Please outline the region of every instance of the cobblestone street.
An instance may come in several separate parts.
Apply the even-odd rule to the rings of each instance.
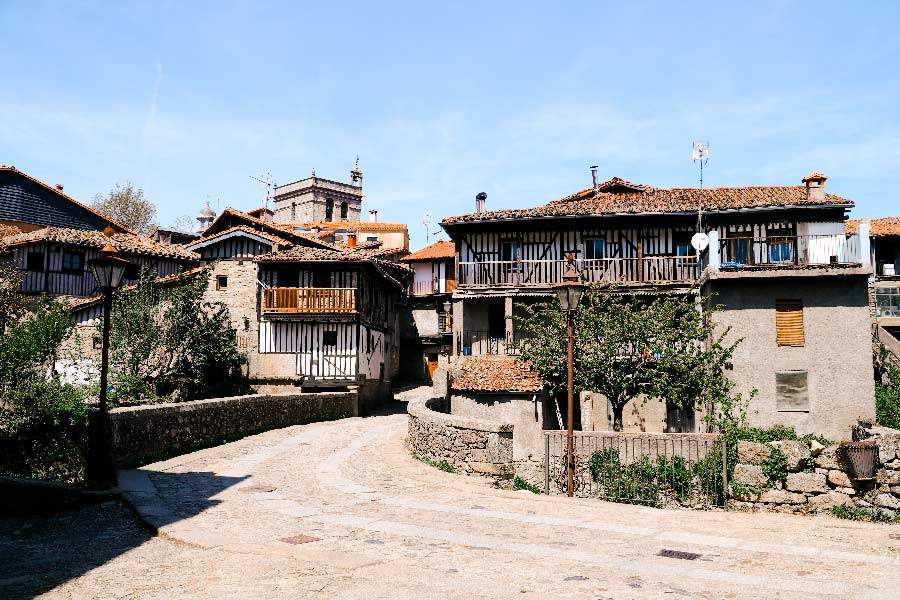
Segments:
[[[674,511],[499,490],[486,481],[442,472],[411,458],[403,445],[407,419],[399,402],[394,413],[277,430],[171,459],[125,475],[122,481],[143,517],[160,528],[155,537],[122,505],[113,501],[46,518],[3,521],[0,542],[0,597],[11,598],[44,594],[49,598],[541,598],[645,598],[678,597],[727,598],[895,598],[900,585],[900,527],[788,515]],[[696,561],[658,556],[663,549],[698,553]]]

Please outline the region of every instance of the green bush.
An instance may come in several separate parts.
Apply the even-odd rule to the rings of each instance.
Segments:
[[[897,361],[882,344],[875,355],[874,359],[876,390],[876,420],[879,425],[896,429],[900,429],[900,370],[897,366]]]
[[[770,482],[782,482],[786,479],[788,472],[788,463],[787,456],[777,448],[772,447],[768,458],[761,465],[763,473],[766,475]]]
[[[516,490],[525,490],[531,492],[535,494],[542,494],[541,489],[537,486],[528,482],[519,476],[514,476],[513,487]]]
[[[879,509],[873,509],[859,508],[844,504],[832,507],[831,512],[833,516],[843,519],[859,521],[866,521],[890,523],[897,521],[897,517],[890,512]]]

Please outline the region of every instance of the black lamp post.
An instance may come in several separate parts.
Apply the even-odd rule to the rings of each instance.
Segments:
[[[567,465],[567,493],[570,497],[574,495],[574,356],[574,314],[581,300],[585,286],[581,283],[579,274],[575,269],[573,255],[567,256],[568,268],[562,277],[563,282],[554,286],[559,299],[561,308],[566,315],[567,331],[567,445],[566,453]]]
[[[108,414],[107,393],[110,321],[113,292],[121,286],[125,271],[130,263],[116,255],[116,250],[110,243],[101,248],[99,257],[89,260],[88,264],[95,278],[99,289],[103,296],[103,315],[99,403],[99,408],[96,414],[96,420],[93,426],[86,474],[88,481],[97,484],[108,484],[114,481],[114,469],[108,446],[107,429]]]

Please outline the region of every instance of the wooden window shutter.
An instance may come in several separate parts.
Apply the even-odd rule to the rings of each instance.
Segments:
[[[805,342],[803,315],[803,307],[802,300],[776,300],[776,338],[778,346],[804,346]]]

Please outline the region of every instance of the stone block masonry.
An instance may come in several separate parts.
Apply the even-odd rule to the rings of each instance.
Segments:
[[[511,480],[516,469],[513,459],[513,425],[464,417],[438,412],[446,403],[443,397],[426,401],[418,400],[411,401],[408,408],[409,418],[407,446],[418,457],[437,462],[445,460],[456,472],[488,476],[499,481]]]
[[[115,462],[121,468],[131,468],[259,432],[288,426],[358,416],[358,400],[356,392],[325,392],[317,393],[274,395],[259,394],[176,403],[158,404],[113,409],[110,413],[110,443]]]

